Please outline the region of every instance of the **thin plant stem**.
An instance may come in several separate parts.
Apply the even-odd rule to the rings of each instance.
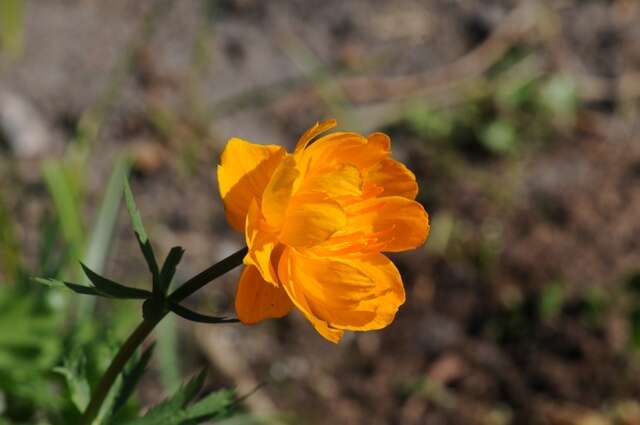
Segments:
[[[182,285],[169,296],[169,299],[176,302],[181,302],[207,284],[241,264],[248,251],[248,247],[244,247],[228,257],[213,265],[197,275],[190,279]]]
[[[120,373],[138,348],[156,326],[167,314],[168,309],[152,319],[144,319],[132,333],[121,347],[92,393],[91,399],[79,423],[83,425],[91,425],[97,416],[108,394]],[[245,247],[217,263],[190,279],[170,295],[169,299],[175,302],[181,302],[210,282],[240,265],[248,249]]]
[[[116,355],[94,391],[91,399],[85,411],[81,420],[82,424],[90,425],[98,414],[103,403],[117,377],[121,372],[128,361],[142,343],[161,319],[153,321],[143,320],[132,333],[122,346]]]

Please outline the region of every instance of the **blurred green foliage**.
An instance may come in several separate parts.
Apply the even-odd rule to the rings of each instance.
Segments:
[[[27,266],[23,260],[25,256],[16,237],[14,218],[0,202],[0,236],[3,248],[0,252],[3,275],[13,281],[0,284],[0,395],[4,401],[0,408],[0,418],[3,424],[41,424],[62,425],[76,422],[89,402],[91,388],[95,387],[117,350],[118,344],[138,319],[139,311],[132,315],[130,302],[117,303],[108,319],[92,320],[94,309],[93,297],[82,297],[55,286],[38,285],[28,276],[45,276],[61,280],[80,277],[77,260],[82,259],[95,270],[103,270],[108,255],[123,194],[123,182],[129,170],[129,162],[123,158],[116,162],[91,228],[81,221],[88,201],[81,183],[85,180],[80,168],[68,168],[75,163],[67,157],[61,161],[48,161],[44,169],[45,181],[53,202],[53,214],[45,215],[39,232],[40,240],[36,265]],[[110,394],[98,417],[97,423],[174,423],[196,423],[214,417],[227,417],[235,400],[230,392],[215,393],[200,401],[194,399],[202,385],[204,375],[191,385],[192,391],[187,397],[179,390],[174,397],[144,417],[136,419],[135,389],[151,358],[149,349],[140,357],[132,360]],[[175,346],[175,327],[172,320],[160,329],[160,360],[165,388],[175,390],[181,378]],[[145,234],[141,222],[136,222],[136,230]]]
[[[83,253],[93,253],[89,259],[95,264],[104,264],[109,248],[115,222],[108,218],[116,213],[122,192],[110,185],[103,199],[94,228],[88,233],[101,236],[85,240],[85,232],[78,220],[81,209],[76,183],[82,176],[69,177],[58,164],[50,163],[46,166],[50,193],[54,199],[54,215],[46,214],[40,226],[37,264],[26,266],[25,255],[13,233],[16,224],[6,211],[0,215],[0,231],[3,241],[10,240],[0,253],[0,263],[11,265],[3,269],[4,275],[13,281],[0,283],[0,391],[5,399],[5,408],[0,414],[6,423],[38,423],[67,424],[79,415],[82,404],[86,403],[90,384],[94,383],[112,356],[115,344],[114,329],[123,328],[115,322],[125,321],[128,315],[114,316],[114,320],[95,322],[87,319],[91,311],[86,304],[75,302],[67,292],[35,284],[29,276],[36,275],[59,277],[68,276],[75,269],[78,257],[82,258]],[[113,174],[123,174],[123,163],[118,163]],[[81,308],[85,309],[82,321],[78,314]],[[65,386],[70,397],[62,396]]]
[[[142,417],[124,422],[127,425],[181,425],[187,423],[200,423],[208,420],[228,418],[231,414],[236,400],[233,391],[223,390],[210,394],[199,401],[194,400],[203,387],[206,375],[202,371],[184,386],[177,390],[173,396],[150,410]]]
[[[550,74],[543,71],[532,56],[524,49],[512,49],[488,71],[486,77],[463,89],[460,97],[463,102],[443,107],[429,104],[423,101],[417,101],[410,104],[405,113],[405,120],[421,138],[430,143],[435,143],[468,153],[473,156],[482,155],[498,157],[521,154],[528,148],[544,145],[557,134],[574,127],[579,101],[576,84],[571,76],[563,74]]]
[[[10,57],[16,57],[20,55],[23,49],[24,29],[24,23],[25,9],[26,5],[24,0],[4,0],[0,2],[0,48]]]
[[[552,282],[544,287],[541,292],[538,308],[540,317],[543,321],[552,319],[559,315],[565,302],[565,285],[561,282]]]

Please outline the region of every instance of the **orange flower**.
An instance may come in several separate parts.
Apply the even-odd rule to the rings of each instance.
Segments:
[[[217,170],[219,187],[229,223],[239,231],[244,232],[249,249],[237,288],[236,309],[239,319],[246,324],[286,315],[295,305],[324,337],[333,342],[339,342],[344,330],[371,330],[383,328],[392,322],[399,307],[406,300],[401,277],[395,266],[382,252],[396,252],[416,248],[425,242],[429,231],[428,217],[422,206],[414,200],[418,190],[415,177],[404,165],[390,158],[390,138],[383,133],[375,133],[365,138],[357,133],[337,132],[312,140],[336,125],[335,119],[315,124],[300,139],[292,155],[280,146],[255,144],[235,138],[228,141]]]

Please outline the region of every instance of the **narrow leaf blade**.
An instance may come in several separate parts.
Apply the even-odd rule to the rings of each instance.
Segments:
[[[148,241],[148,237],[142,222],[141,216],[134,199],[132,191],[127,178],[125,176],[124,181],[124,188],[125,200],[130,218],[135,232],[137,234],[139,241],[143,244]]]
[[[86,275],[99,291],[113,297],[118,298],[145,299],[149,298],[152,294],[150,292],[142,289],[127,287],[101,276],[94,272],[82,263],[80,263]]]
[[[182,402],[181,404],[183,408],[193,401],[201,390],[204,385],[207,374],[206,369],[202,369],[199,373],[188,382],[181,391],[180,399]]]
[[[133,365],[130,370],[123,372],[123,379],[121,388],[115,399],[112,412],[114,416],[126,403],[130,398],[147,368],[152,356],[156,344],[152,344],[146,349]]]
[[[126,159],[121,158],[116,161],[114,166],[101,202],[90,237],[85,257],[85,263],[98,273],[102,273],[109,250],[122,200],[123,194],[123,182],[128,174],[130,167],[130,161]]]
[[[226,418],[230,414],[235,403],[235,393],[231,390],[223,389],[208,395],[189,407],[186,412],[186,420],[195,421],[198,423],[205,420],[218,419]]]
[[[210,316],[195,312],[187,308],[182,306],[175,302],[170,302],[169,309],[181,317],[191,321],[202,323],[234,323],[238,322],[238,319],[222,317]]]
[[[128,179],[124,178],[124,191],[127,208],[140,248],[153,278],[153,289],[154,293],[161,293],[159,269],[157,261],[151,244],[143,224],[141,216],[134,199],[133,193],[129,184]]]
[[[166,294],[167,291],[175,274],[177,266],[181,260],[184,254],[185,250],[181,247],[177,246],[172,248],[167,256],[160,272],[160,287],[163,294]]]
[[[98,291],[96,287],[80,285],[69,282],[62,282],[66,287],[79,294],[105,297],[109,297],[109,296]]]
[[[189,417],[187,411],[189,404],[193,402],[197,395],[203,387],[206,376],[206,372],[204,370],[177,391],[168,399],[150,409],[144,416],[125,423],[125,425],[185,425],[192,422],[187,422]]]
[[[92,286],[88,286],[59,280],[51,278],[34,278],[33,280],[46,286],[56,288],[67,288],[79,294],[86,295],[91,295],[95,296],[108,297],[108,295],[102,293]]]

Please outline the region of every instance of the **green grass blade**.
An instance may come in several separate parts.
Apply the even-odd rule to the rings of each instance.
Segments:
[[[17,280],[20,271],[22,267],[20,256],[20,247],[14,231],[14,221],[2,198],[2,194],[0,192],[0,269],[4,272],[0,277],[4,277],[8,281],[13,281]]]
[[[130,162],[125,159],[119,159],[116,163],[114,167],[98,213],[95,219],[84,261],[91,268],[98,273],[102,273],[108,254],[122,199],[123,188],[123,182],[130,170]]]
[[[123,191],[123,182],[130,170],[130,161],[121,157],[116,162],[113,168],[107,187],[97,214],[95,218],[93,227],[84,258],[85,263],[99,274],[103,272],[110,248],[122,199]],[[87,317],[92,311],[95,299],[88,298],[81,301],[78,307],[78,315],[79,319]],[[87,284],[90,282],[84,275],[82,283]]]
[[[84,233],[79,205],[80,195],[77,189],[77,185],[72,184],[65,172],[63,163],[56,161],[47,161],[44,166],[44,180],[54,204],[62,234],[70,250],[69,254],[71,258],[79,258],[83,249]]]
[[[171,315],[167,315],[159,325],[156,331],[158,348],[157,353],[161,382],[166,392],[170,393],[178,389],[181,383],[182,375],[179,358],[178,350],[178,342],[175,316]]]

